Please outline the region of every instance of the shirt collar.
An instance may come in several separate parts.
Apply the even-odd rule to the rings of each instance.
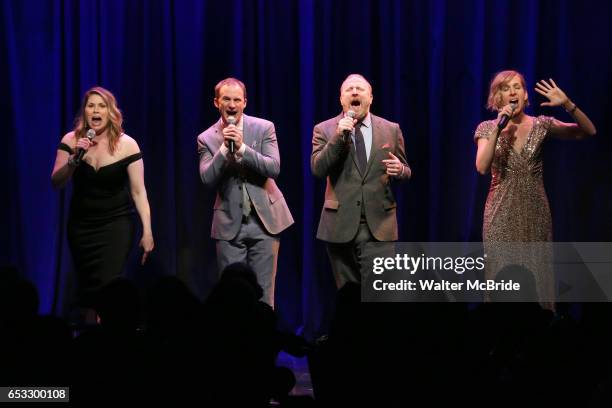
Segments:
[[[369,111],[368,113],[365,118],[364,118],[362,122],[362,126],[364,126],[368,128],[370,128],[371,124],[371,115]]]
[[[243,130],[244,120],[244,115],[245,114],[241,115],[241,119],[240,120],[236,125],[237,128],[241,130]]]

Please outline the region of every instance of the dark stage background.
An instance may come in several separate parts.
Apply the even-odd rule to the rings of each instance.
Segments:
[[[610,112],[611,106],[612,7],[607,2],[510,0],[504,1],[326,1],[64,0],[2,0],[0,10],[1,174],[5,184],[2,189],[0,263],[14,265],[39,288],[42,313],[66,314],[74,281],[65,236],[65,220],[71,191],[57,192],[51,189],[50,175],[59,139],[70,130],[84,90],[98,84],[114,92],[124,113],[126,132],[138,141],[143,152],[156,248],[147,266],[139,267],[134,253],[127,272],[144,286],[160,275],[179,275],[203,298],[216,280],[214,244],[209,235],[214,192],[206,190],[199,179],[195,137],[219,117],[212,104],[214,84],[226,76],[240,77],[248,87],[248,113],[275,121],[282,161],[279,183],[297,222],[282,235],[277,286],[277,309],[284,327],[311,335],[324,328],[335,290],[324,246],[314,238],[323,199],[324,181],[312,178],[309,165],[313,125],[339,113],[339,84],[349,72],[364,73],[374,87],[373,112],[402,125],[413,181],[396,187],[401,241],[480,241],[482,213],[489,181],[475,172],[473,132],[479,121],[495,116],[484,109],[489,81],[494,72],[511,67],[525,73],[530,93],[530,114],[548,114],[569,122],[570,118],[561,108],[539,108],[543,98],[532,89],[537,80],[552,77],[595,122],[599,136],[582,142],[549,141],[545,154],[545,180],[553,215],[555,241],[612,241]]]

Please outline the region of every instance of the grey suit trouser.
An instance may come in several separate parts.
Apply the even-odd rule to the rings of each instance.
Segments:
[[[244,220],[236,237],[231,240],[216,240],[217,261],[220,273],[229,265],[233,263],[244,263],[250,266],[255,273],[258,281],[263,289],[264,295],[262,300],[274,307],[274,292],[277,263],[280,241],[278,237],[268,233],[253,209],[249,216]]]
[[[369,254],[365,253],[370,248],[365,245],[369,242],[376,242],[370,231],[365,219],[362,219],[355,237],[350,242],[341,244],[331,243],[327,243],[327,250],[336,282],[337,288],[340,289],[345,283],[350,282],[361,283],[362,279],[362,269]]]

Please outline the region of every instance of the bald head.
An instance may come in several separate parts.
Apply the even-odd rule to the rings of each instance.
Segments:
[[[351,110],[355,112],[355,118],[359,120],[363,120],[369,112],[372,101],[373,101],[372,88],[369,82],[361,74],[351,74],[343,81],[340,91],[340,102],[345,113]]]
[[[348,75],[343,82],[340,90],[341,94],[347,82],[354,81],[352,80],[360,81],[364,83],[368,86],[370,94],[372,94],[372,89],[371,84],[367,81],[365,77],[360,74],[353,73],[353,74]]]

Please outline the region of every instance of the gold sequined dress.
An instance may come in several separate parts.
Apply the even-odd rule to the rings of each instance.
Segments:
[[[506,265],[521,265],[533,272],[538,297],[543,306],[550,308],[554,297],[554,282],[551,265],[552,253],[549,245],[538,244],[552,241],[552,223],[550,209],[543,182],[542,146],[553,119],[545,116],[539,116],[533,119],[533,125],[520,152],[514,150],[513,141],[507,133],[501,134],[498,138],[491,167],[492,179],[485,206],[483,222],[483,240],[490,259],[485,270],[485,278],[492,279]],[[477,127],[474,138],[476,142],[480,138],[489,138],[495,130],[496,121],[484,121]],[[528,242],[533,244],[521,245]]]

